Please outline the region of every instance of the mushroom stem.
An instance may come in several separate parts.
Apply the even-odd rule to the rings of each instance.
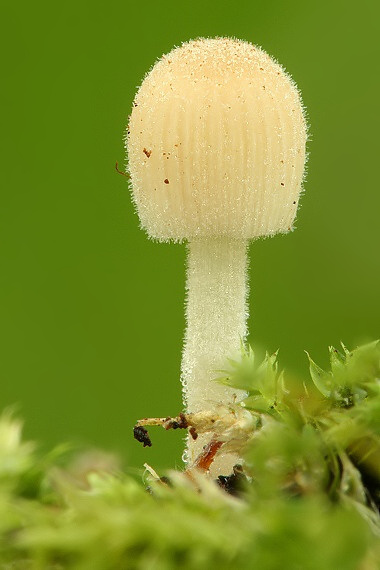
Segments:
[[[208,410],[219,403],[227,404],[242,398],[245,393],[218,384],[212,380],[218,375],[216,371],[225,367],[226,357],[236,355],[247,334],[247,318],[248,314],[247,299],[248,290],[247,277],[247,239],[233,239],[225,236],[193,239],[188,245],[186,319],[187,323],[182,360],[182,378],[185,409],[192,413]],[[208,440],[200,435],[195,442],[189,437],[184,458],[186,463],[192,464]],[[229,472],[236,461],[236,457],[224,457],[222,453],[215,470],[225,473]]]

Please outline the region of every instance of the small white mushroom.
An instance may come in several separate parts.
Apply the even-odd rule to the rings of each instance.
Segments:
[[[133,198],[143,227],[151,238],[162,241],[188,242],[186,328],[182,364],[185,407],[188,412],[199,412],[243,396],[232,389],[214,383],[215,371],[224,365],[226,356],[238,350],[247,333],[247,246],[249,240],[290,231],[295,217],[303,179],[307,130],[302,104],[295,84],[280,65],[259,48],[247,42],[226,38],[191,40],[161,58],[146,76],[136,95],[128,127],[127,147]],[[186,462],[193,463],[205,442],[201,435],[197,441],[188,440]],[[228,473],[236,459],[221,456],[215,463],[215,473]]]

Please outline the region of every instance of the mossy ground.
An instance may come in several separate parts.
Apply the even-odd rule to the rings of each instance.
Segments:
[[[198,569],[333,570],[374,570],[380,567],[380,525],[379,521],[380,481],[380,351],[378,342],[349,351],[343,346],[341,353],[331,348],[331,370],[324,372],[310,359],[311,377],[300,382],[279,371],[276,355],[269,355],[257,365],[252,350],[243,348],[241,362],[229,362],[229,369],[220,381],[248,391],[247,398],[241,405],[253,415],[255,427],[242,444],[246,479],[237,496],[232,496],[204,474],[196,473],[191,477],[181,472],[168,472],[169,484],[147,473],[143,476],[122,473],[109,455],[84,454],[73,462],[62,448],[44,457],[39,455],[34,445],[21,439],[21,422],[5,411],[0,422],[0,569],[19,570],[147,570]]]

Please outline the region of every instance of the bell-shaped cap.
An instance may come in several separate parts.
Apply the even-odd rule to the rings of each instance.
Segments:
[[[161,241],[191,239],[197,237],[227,236],[248,239],[290,230],[295,217],[303,179],[307,130],[302,104],[296,85],[280,65],[261,49],[247,42],[226,38],[191,40],[161,58],[146,76],[135,97],[126,139],[133,198],[143,227],[151,237]]]

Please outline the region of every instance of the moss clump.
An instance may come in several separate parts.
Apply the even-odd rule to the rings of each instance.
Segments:
[[[269,355],[257,366],[252,349],[244,349],[240,362],[230,362],[230,368],[219,381],[249,392],[242,404],[255,418],[255,428],[244,443],[246,481],[236,497],[230,495],[203,474],[168,473],[170,484],[152,476],[147,490],[141,479],[120,473],[112,462],[85,457],[79,466],[57,467],[59,451],[40,458],[33,445],[22,441],[20,422],[5,412],[0,421],[0,569],[19,570],[135,570],[207,569],[248,569],[259,567],[269,570],[376,570],[380,556],[379,525],[380,479],[380,343],[373,343],[352,351],[331,349],[331,370],[325,373],[310,359],[311,378],[299,383],[278,370],[277,355]]]

